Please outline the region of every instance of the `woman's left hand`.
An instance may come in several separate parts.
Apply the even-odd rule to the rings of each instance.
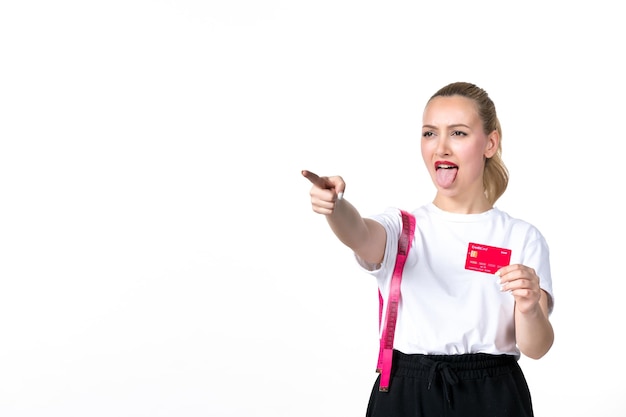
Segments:
[[[512,264],[502,268],[496,273],[500,278],[501,291],[508,291],[514,296],[516,303],[516,309],[522,313],[527,313],[539,308],[539,302],[541,298],[540,278],[537,275],[534,269],[520,264]]]

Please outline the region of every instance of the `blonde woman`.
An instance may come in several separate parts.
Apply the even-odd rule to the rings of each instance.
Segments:
[[[551,349],[554,336],[549,316],[554,306],[548,244],[539,230],[530,223],[512,216],[493,206],[508,186],[508,172],[501,158],[502,133],[494,104],[485,91],[472,83],[456,82],[443,87],[429,99],[424,109],[421,139],[421,154],[436,190],[433,201],[411,211],[416,225],[401,281],[401,294],[393,342],[393,364],[388,389],[381,390],[380,375],[373,388],[367,410],[367,417],[396,417],[475,416],[528,417],[533,415],[531,396],[518,360],[522,354],[538,360]],[[306,170],[301,173],[312,183],[310,194],[313,211],[325,216],[330,227],[339,240],[352,249],[360,266],[377,280],[381,294],[388,295],[403,223],[400,209],[392,208],[372,217],[364,217],[342,196],[346,186],[341,176],[320,176]]]

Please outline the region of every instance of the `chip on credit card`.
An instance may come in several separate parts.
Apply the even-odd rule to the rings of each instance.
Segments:
[[[511,250],[487,245],[474,243],[470,242],[468,246],[465,269],[493,274],[501,268],[505,266],[509,265],[511,257]]]

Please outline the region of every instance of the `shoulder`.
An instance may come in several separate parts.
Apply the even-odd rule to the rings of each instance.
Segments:
[[[547,243],[545,238],[541,231],[532,223],[524,219],[510,215],[509,213],[494,207],[493,212],[494,218],[497,222],[501,222],[504,227],[512,232],[511,233],[519,237],[524,235],[526,243],[538,242],[547,247]]]
[[[399,233],[402,227],[402,211],[412,215],[417,219],[429,217],[430,215],[427,205],[414,209],[407,209],[395,207],[387,207],[383,212],[369,216],[369,218],[378,222],[389,231],[394,231]]]

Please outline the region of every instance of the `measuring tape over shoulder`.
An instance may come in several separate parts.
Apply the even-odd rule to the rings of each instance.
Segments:
[[[393,344],[399,304],[401,293],[401,283],[403,270],[412,242],[415,229],[415,217],[411,214],[405,211],[401,210],[402,220],[402,231],[398,243],[398,251],[395,265],[391,281],[384,326],[380,340],[380,347],[378,360],[377,371],[380,375],[380,382],[379,391],[389,391],[390,374],[391,372],[393,353]],[[383,307],[384,301],[379,289],[379,326],[383,326]]]

